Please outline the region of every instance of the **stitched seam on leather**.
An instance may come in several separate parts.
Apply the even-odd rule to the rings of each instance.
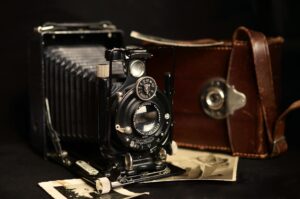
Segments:
[[[269,155],[267,153],[261,154],[259,154],[245,153],[236,152],[232,154],[235,156],[237,156],[249,158],[265,158]]]
[[[201,49],[206,50],[210,50],[225,51],[229,50],[230,52],[232,49],[232,45],[228,45],[224,46],[214,46],[205,48],[201,48]],[[268,44],[269,47],[273,48],[277,48],[282,46],[282,43],[271,43],[273,44]],[[236,41],[237,43],[235,45],[240,47],[243,46],[247,46],[248,44],[248,42]]]
[[[215,146],[203,145],[191,144],[187,143],[177,142],[178,146],[191,147],[191,148],[204,149],[219,150],[221,150],[231,152],[231,149],[229,147],[221,146]]]
[[[230,46],[224,46],[220,47],[221,46],[217,47],[209,47],[204,49],[207,50],[211,50],[226,51],[231,51],[232,49],[232,47]]]
[[[231,152],[231,149],[227,147],[220,146],[216,146],[200,145],[190,144],[186,143],[182,143],[178,142],[180,143],[176,143],[180,146],[193,148],[200,149],[217,150],[221,150],[227,152]],[[268,157],[268,153],[257,154],[249,153],[233,152],[232,155],[241,157],[250,158],[264,158]]]
[[[177,142],[178,146],[188,147],[193,148],[200,149],[219,150],[225,151],[227,152],[231,152],[231,149],[229,147],[217,146],[200,145],[184,143]],[[232,154],[235,156],[250,158],[264,158],[268,157],[268,153],[258,154],[249,153],[233,152]]]

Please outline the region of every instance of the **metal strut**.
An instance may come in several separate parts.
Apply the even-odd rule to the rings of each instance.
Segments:
[[[45,98],[45,110],[46,124],[48,128],[49,135],[51,138],[52,143],[56,154],[57,158],[61,160],[64,165],[70,166],[71,164],[71,162],[68,157],[68,152],[63,150],[62,149],[59,136],[57,132],[53,127],[51,118],[50,109],[48,98]]]

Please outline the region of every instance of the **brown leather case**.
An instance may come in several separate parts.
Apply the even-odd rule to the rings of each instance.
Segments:
[[[199,149],[225,151],[242,157],[255,158],[263,158],[277,155],[287,150],[287,145],[284,135],[284,120],[288,112],[299,107],[300,101],[295,102],[281,115],[279,110],[280,96],[281,48],[284,41],[282,37],[266,38],[262,33],[250,30],[244,27],[239,27],[234,32],[232,42],[211,40],[181,41],[168,40],[133,32],[133,37],[146,41],[154,56],[149,62],[147,70],[148,74],[159,80],[158,85],[163,86],[161,77],[164,72],[171,71],[175,77],[174,114],[175,123],[174,130],[174,140],[181,146]],[[206,98],[214,86],[220,84],[219,79],[223,87],[224,101],[222,107],[217,111],[213,110],[214,118],[207,113],[207,99],[212,103],[213,99]],[[228,97],[232,91],[243,94],[236,98]],[[225,114],[225,118],[220,119],[219,115]],[[150,47],[149,44],[160,45],[155,47]],[[231,111],[236,105],[238,110]]]

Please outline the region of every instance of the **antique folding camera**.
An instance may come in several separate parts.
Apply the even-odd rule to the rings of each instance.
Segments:
[[[170,74],[165,74],[165,89],[161,91],[152,77],[146,75],[146,61],[153,56],[146,49],[133,47],[129,48],[123,48],[122,32],[109,22],[102,22],[98,23],[74,24],[66,24],[48,23],[35,29],[36,37],[32,43],[30,60],[31,134],[32,144],[48,158],[57,161],[79,175],[87,181],[95,185],[98,190],[106,193],[111,188],[116,186],[153,179],[178,173],[180,169],[166,163],[166,156],[173,153],[176,147],[172,141],[172,78]]]

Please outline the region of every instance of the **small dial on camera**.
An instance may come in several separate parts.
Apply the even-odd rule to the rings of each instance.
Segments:
[[[155,81],[152,77],[146,76],[139,79],[138,80],[136,86],[136,92],[138,97],[142,100],[150,100],[155,94],[157,89],[157,85]]]

